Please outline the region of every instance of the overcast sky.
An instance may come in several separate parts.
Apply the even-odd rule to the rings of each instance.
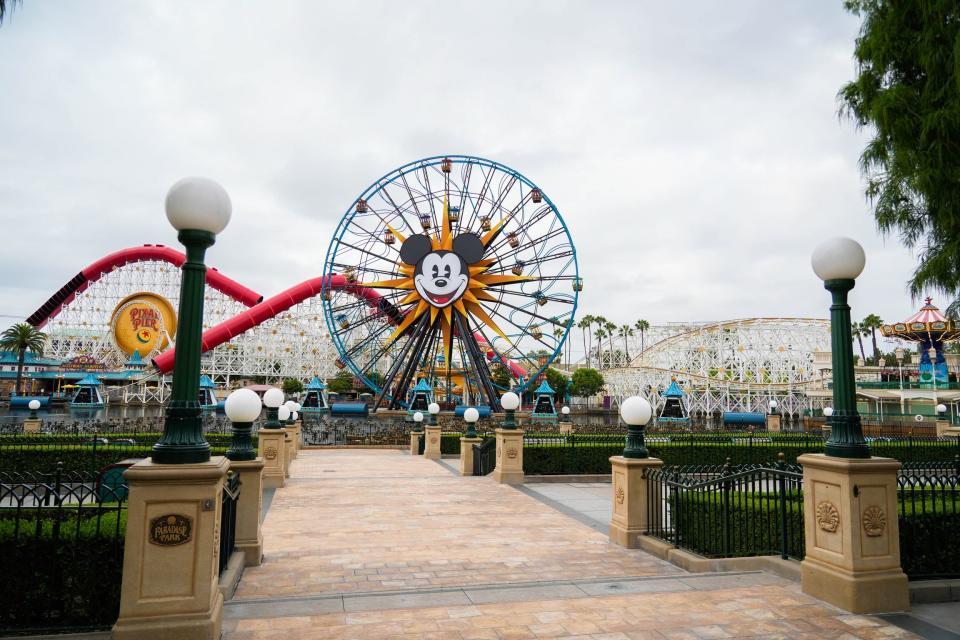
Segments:
[[[902,320],[916,308],[904,289],[915,262],[896,237],[880,238],[863,195],[857,160],[867,135],[837,117],[837,91],[855,72],[851,53],[860,22],[842,10],[840,0],[695,2],[504,1],[464,2],[217,2],[25,0],[0,28],[0,212],[6,233],[0,257],[0,315],[25,317],[88,263],[114,250],[145,243],[177,244],[162,210],[166,189],[183,175],[206,175],[223,183],[233,199],[234,218],[208,254],[210,264],[267,296],[320,273],[331,231],[344,210],[369,183],[401,164],[430,155],[457,153],[485,156],[515,168],[539,184],[559,208],[571,230],[585,281],[580,310],[622,322],[718,320],[758,316],[826,317],[829,297],[809,267],[809,254],[820,239],[847,234],[866,246],[867,265],[850,300],[856,317],[876,312],[887,321]]]

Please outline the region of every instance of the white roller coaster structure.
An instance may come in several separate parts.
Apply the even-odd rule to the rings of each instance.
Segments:
[[[201,365],[202,371],[219,384],[230,385],[231,378],[262,376],[272,383],[287,377],[308,379],[316,375],[327,377],[337,372],[333,365],[336,355],[325,326],[319,296],[306,300],[260,325],[205,353]],[[90,356],[110,368],[122,369],[128,357],[114,345],[110,328],[111,314],[120,301],[133,293],[148,292],[164,296],[176,309],[179,301],[180,270],[177,266],[160,260],[144,260],[118,267],[91,282],[48,321],[44,328],[49,337],[45,355],[55,359],[68,360],[78,355]],[[204,329],[214,326],[248,309],[244,304],[207,285],[204,306]],[[145,360],[154,354],[143,353]]]
[[[685,404],[691,415],[712,415],[728,411],[767,412],[772,400],[776,400],[780,411],[787,414],[800,414],[813,405],[820,406],[819,396],[807,392],[823,386],[823,374],[815,365],[815,353],[830,351],[829,320],[801,318],[753,318],[695,325],[672,325],[652,327],[647,336],[664,337],[655,341],[624,367],[622,359],[603,371],[608,393],[618,400],[633,394],[645,395],[657,408],[664,403],[660,395],[674,376],[686,392]]]

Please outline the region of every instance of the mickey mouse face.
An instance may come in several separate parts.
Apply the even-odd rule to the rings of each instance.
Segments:
[[[469,280],[468,265],[481,259],[484,251],[484,247],[479,237],[471,233],[466,233],[458,236],[453,240],[453,251],[441,250],[434,251],[429,237],[422,234],[411,236],[403,243],[400,253],[402,261],[410,265],[415,265],[414,278],[414,286],[423,299],[435,307],[442,308],[449,306],[461,297],[467,288]]]

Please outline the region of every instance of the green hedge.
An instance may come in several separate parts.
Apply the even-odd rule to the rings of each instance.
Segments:
[[[3,551],[4,575],[0,583],[0,628],[18,631],[72,628],[107,628],[116,621],[119,606],[126,513],[104,512],[99,517],[67,512],[61,515],[59,537],[54,537],[53,517],[41,517],[42,528],[38,537],[34,519],[21,523],[21,534],[13,540],[13,521],[7,517],[0,517],[0,547]],[[119,535],[114,534],[119,525]]]
[[[680,500],[674,494],[670,499],[674,527],[679,539],[674,541],[678,546],[708,557],[736,557],[780,554],[782,550],[780,502],[763,493],[730,491],[725,510],[721,492],[707,493],[686,492]],[[787,552],[793,558],[804,558],[803,498],[794,492],[786,501]]]
[[[55,470],[58,462],[62,462],[64,471],[95,473],[105,466],[131,458],[146,458],[151,454],[153,442],[143,444],[118,446],[99,445],[95,448],[89,445],[50,443],[52,444],[28,444],[12,446],[0,446],[0,473],[50,472]],[[226,454],[227,446],[211,444],[211,454],[219,456]]]
[[[960,546],[948,542],[960,531],[960,489],[941,487],[932,492],[928,489],[908,489],[901,493],[900,512],[905,515],[899,519],[901,562],[904,571],[910,578],[939,577],[955,577],[960,575]]]
[[[723,441],[699,439],[667,442],[646,441],[650,456],[663,460],[666,465],[723,465],[729,457],[733,464],[761,464],[776,461],[780,453],[784,454],[786,462],[795,463],[798,456],[807,453],[821,453],[824,447],[816,442],[792,441],[787,437],[770,441]],[[624,443],[601,442],[597,443],[579,442],[574,438],[572,445],[559,442],[547,444],[526,443],[524,447],[524,472],[530,475],[583,474],[610,474],[609,457],[622,454]],[[871,442],[871,450],[874,456],[889,457],[904,461],[952,461],[960,451],[957,444],[919,439],[919,441]]]

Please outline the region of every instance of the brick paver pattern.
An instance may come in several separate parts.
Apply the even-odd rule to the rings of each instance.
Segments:
[[[277,491],[264,523],[265,558],[262,567],[246,569],[234,599],[327,595],[601,577],[685,575],[682,571],[639,550],[626,550],[609,543],[606,536],[512,488],[495,484],[488,478],[459,478],[436,463],[390,450],[301,451],[286,487]],[[536,638],[561,638],[583,640],[754,638],[911,638],[915,637],[874,617],[851,615],[804,595],[797,584],[775,579],[772,584],[690,591],[604,595],[595,597],[367,611],[225,620],[223,640],[403,639],[502,640]]]
[[[508,486],[496,484],[489,478],[455,476],[437,463],[394,450],[302,451],[293,464],[285,487],[277,491],[263,524],[264,562],[260,567],[247,568],[234,598],[275,597],[554,580],[593,577],[680,574],[675,566],[645,554],[610,545],[607,537]]]

